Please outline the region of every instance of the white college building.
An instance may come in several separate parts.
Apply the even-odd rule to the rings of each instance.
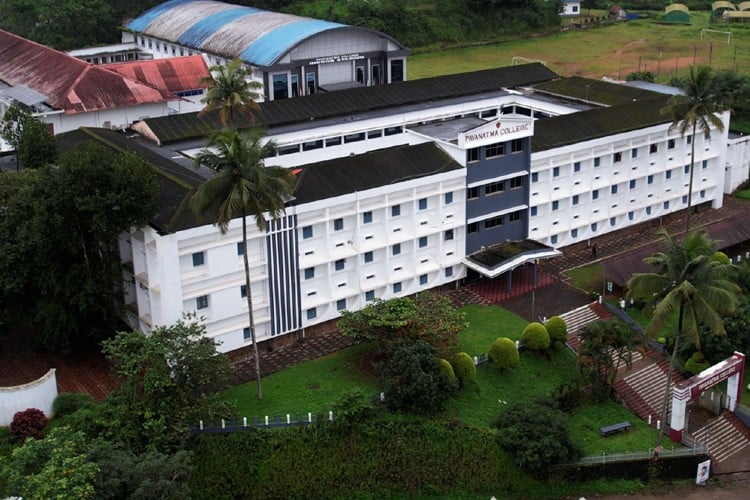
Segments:
[[[249,236],[253,306],[259,342],[305,331],[338,317],[342,309],[358,309],[371,300],[409,295],[439,286],[458,286],[466,278],[505,276],[516,267],[559,254],[558,248],[687,208],[691,140],[696,142],[692,203],[721,207],[723,195],[748,178],[748,140],[728,137],[728,114],[722,115],[726,130],[682,138],[660,111],[670,96],[632,87],[575,77],[561,78],[540,63],[312,95],[293,100],[263,102],[257,118],[264,123],[279,153],[265,162],[292,168],[299,181],[284,217],[271,223],[265,234],[252,227]],[[202,148],[210,126],[195,114],[148,119],[134,126],[142,138],[131,140],[107,131],[89,131],[104,141],[143,152],[162,176],[162,204],[150,225],[122,236],[121,247],[128,286],[126,295],[131,325],[145,329],[174,322],[187,310],[206,317],[207,332],[226,352],[249,344],[239,219],[234,221],[225,235],[207,221],[198,221],[188,207],[189,197],[211,171],[192,169],[189,158]],[[508,256],[508,241],[516,250]]]

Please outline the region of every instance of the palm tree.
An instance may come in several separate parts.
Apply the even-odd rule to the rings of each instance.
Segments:
[[[733,266],[722,259],[715,258],[715,243],[702,232],[687,233],[682,241],[674,241],[664,229],[659,232],[666,249],[643,260],[655,268],[654,272],[634,274],[627,282],[628,296],[645,302],[648,307],[653,309],[651,320],[646,330],[651,337],[657,336],[677,312],[678,323],[663,402],[661,422],[666,424],[667,406],[671,390],[672,374],[680,342],[685,334],[689,334],[696,346],[700,350],[699,326],[704,325],[715,335],[724,335],[725,331],[722,315],[733,312],[738,302],[737,296],[739,288],[732,279]],[[659,432],[657,446],[661,445],[663,433]]]
[[[248,310],[249,328],[254,351],[258,399],[262,399],[259,356],[255,333],[247,243],[247,217],[252,215],[259,230],[265,231],[267,224],[264,216],[266,212],[275,219],[285,212],[285,203],[291,196],[295,180],[291,173],[282,167],[264,166],[264,159],[274,150],[271,143],[261,144],[262,131],[255,129],[245,134],[228,128],[212,135],[207,147],[195,159],[196,166],[203,164],[214,169],[216,174],[200,186],[191,199],[192,209],[199,215],[209,213],[222,234],[226,233],[232,219],[237,216],[241,217],[246,296]]]
[[[211,75],[202,79],[201,83],[208,84],[207,95],[201,100],[206,106],[200,111],[199,116],[219,109],[219,121],[224,126],[232,123],[236,112],[245,115],[252,121],[252,113],[259,109],[257,102],[262,96],[259,91],[263,85],[256,81],[248,80],[248,71],[242,67],[242,60],[234,59],[226,66],[218,65],[210,68]]]
[[[691,155],[688,197],[688,210],[687,214],[685,232],[689,231],[690,225],[695,158],[695,136],[698,128],[705,133],[709,133],[712,127],[724,131],[724,124],[719,113],[729,108],[725,105],[726,96],[719,95],[718,89],[714,83],[714,74],[709,66],[691,66],[688,77],[683,84],[684,94],[675,95],[670,98],[665,107],[661,109],[661,113],[671,117],[672,121],[669,131],[678,128],[683,138],[689,130],[691,134]]]

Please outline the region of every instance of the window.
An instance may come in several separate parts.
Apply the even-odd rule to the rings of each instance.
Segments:
[[[336,303],[336,307],[337,311],[340,311],[345,309],[346,307],[346,299],[338,299]]]
[[[478,232],[478,223],[474,222],[475,223],[469,223],[467,226],[467,233],[469,234]]]
[[[475,199],[479,197],[479,187],[472,187],[467,189],[467,199]]]
[[[531,176],[532,183],[534,183],[538,182],[538,173],[534,172],[536,173],[532,173]]]
[[[453,192],[446,192],[444,195],[444,204],[446,204],[447,205],[452,203],[453,201]]]
[[[445,270],[445,277],[451,277],[453,274],[453,267],[451,266],[452,267],[447,267]]]
[[[197,252],[192,254],[192,262],[194,267],[204,265],[205,261],[205,253],[203,252]]]
[[[392,255],[399,255],[401,252],[401,244],[399,243],[392,245]]]
[[[665,179],[671,179],[672,175],[672,171],[670,170],[669,170],[665,172]]]
[[[705,197],[705,190],[701,190],[700,193],[700,197],[703,198]]]
[[[654,176],[652,175],[648,175],[647,180],[647,184],[649,184],[649,185],[653,183]]]
[[[418,241],[419,248],[423,248],[427,246],[428,244],[428,237],[424,236],[422,237],[420,237]]]
[[[631,151],[631,158],[636,159],[638,155],[638,150],[637,148],[633,148]]]
[[[611,217],[609,220],[611,226],[615,226],[616,224],[616,217]]]
[[[669,201],[665,201],[663,204],[663,208],[666,210],[669,209]]]
[[[685,165],[684,166],[684,173],[687,174],[690,172],[690,166],[691,165],[687,164]]]
[[[658,152],[658,145],[655,143],[650,145],[649,150],[650,154],[654,154]]]
[[[649,215],[651,214],[651,207],[649,206],[647,207],[646,208],[646,214]]]
[[[474,148],[467,150],[467,163],[476,162],[479,160],[479,148]]]
[[[494,182],[486,185],[484,189],[485,189],[485,195],[489,195],[501,192],[504,190],[504,182],[500,181],[501,182]]]
[[[367,136],[368,139],[372,139],[381,137],[383,135],[383,131],[381,130],[371,130],[373,131],[368,131]]]
[[[240,294],[242,298],[246,298],[247,296],[247,290],[246,285],[241,285],[240,288]]]
[[[592,232],[596,232],[598,227],[598,223],[592,223],[590,227]]]
[[[418,206],[419,210],[423,210],[427,209],[427,200],[426,198],[422,198],[418,200]]]
[[[597,157],[595,158],[594,159],[594,167],[599,167],[600,165],[600,159],[601,158]]]
[[[509,217],[508,216],[510,222],[515,222],[521,220],[521,211],[516,211],[511,213],[510,212]]]
[[[372,262],[373,260],[373,252],[371,251],[369,251],[364,253],[364,262],[367,263]]]
[[[374,300],[375,297],[373,289],[365,293],[365,298],[366,302],[368,302]]]
[[[317,312],[316,308],[311,308],[306,311],[306,315],[308,320],[313,319],[317,316]]]
[[[244,249],[244,242],[238,242],[237,245],[237,255],[243,255]]]
[[[614,185],[612,186],[611,187],[611,193],[612,195],[617,194],[618,190],[618,185]]]
[[[577,238],[578,236],[578,229],[572,229],[571,232],[571,237],[573,238]]]
[[[453,229],[449,229],[444,232],[444,240],[446,241],[450,241],[454,239],[454,231]]]
[[[499,217],[494,217],[486,220],[484,221],[484,225],[485,229],[490,229],[495,227],[500,226],[503,224],[503,216],[497,216]]]
[[[198,310],[200,310],[208,308],[208,295],[203,295],[196,298],[196,306]]]
[[[326,138],[325,143],[326,147],[336,146],[342,144],[342,138],[340,136],[336,137]]]
[[[391,206],[391,216],[394,217],[400,216],[401,211],[400,210],[400,205],[395,205]]]
[[[523,143],[523,139],[516,139],[511,142],[511,152],[514,153],[522,152],[524,150]]]
[[[558,167],[554,167],[553,170],[553,177],[558,177],[560,174],[560,168]]]
[[[555,211],[559,209],[559,201],[556,200],[552,202],[552,211]]]
[[[367,224],[372,222],[372,213],[371,211],[367,211],[363,213],[363,224]]]
[[[393,293],[400,293],[402,290],[402,283],[400,282],[396,282],[398,283],[394,283],[392,286]]]
[[[613,163],[621,162],[622,160],[622,153],[620,152],[615,152],[613,156]]]
[[[599,193],[598,189],[592,191],[592,200],[594,200],[598,199],[599,195]]]
[[[708,167],[708,160],[703,160],[702,163],[702,169],[707,169]]]
[[[692,136],[690,135],[686,137],[686,144],[689,145],[692,143]]]
[[[572,198],[572,205],[578,205],[579,203],[579,195],[574,195]]]
[[[336,231],[343,230],[344,225],[343,220],[343,218],[336,218],[338,219],[334,219],[334,230]]]
[[[683,204],[687,204],[688,200],[688,196],[687,195],[683,195],[682,198],[682,202]]]
[[[667,148],[670,149],[670,150],[675,148],[675,140],[673,139],[669,139],[667,142]]]
[[[338,271],[343,270],[345,267],[345,259],[338,259],[340,260],[336,260],[334,264],[335,270]]]
[[[424,285],[427,284],[428,280],[428,276],[425,274],[421,275],[420,274],[419,281],[420,285]]]
[[[579,162],[575,162],[573,166],[573,172],[580,172],[581,168],[581,163]]]
[[[557,244],[558,240],[558,236],[556,235],[552,235],[550,239],[551,244],[553,245]]]
[[[491,158],[499,156],[504,155],[504,143],[497,143],[486,146],[486,150],[485,152],[486,158]]]
[[[403,132],[403,130],[402,126],[392,126],[394,127],[389,127],[384,130],[384,135],[388,136],[395,135],[399,134]]]
[[[309,267],[311,268],[307,268],[304,270],[304,274],[305,280],[313,279],[315,275],[315,268],[313,267]]]
[[[302,145],[302,150],[305,151],[309,151],[317,149],[323,148],[323,140],[322,139],[318,140],[309,142],[303,142]]]
[[[634,218],[634,213],[635,212],[631,211],[629,212],[628,213],[628,218],[631,222]]]
[[[246,341],[251,339],[251,332],[249,327],[245,327],[243,330],[243,340],[245,340]]]
[[[344,143],[349,143],[361,141],[365,139],[365,134],[366,133],[362,132],[361,133],[349,134],[344,136]]]
[[[530,216],[534,217],[535,216],[537,215],[537,206],[532,206],[530,209]]]
[[[510,180],[510,189],[517,189],[523,187],[523,182],[524,178],[522,177],[517,177]]]
[[[636,188],[636,180],[630,180],[629,183],[629,189],[631,189],[631,190]]]

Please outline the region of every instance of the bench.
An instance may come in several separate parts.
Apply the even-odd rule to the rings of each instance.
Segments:
[[[631,428],[631,424],[627,421],[623,421],[612,425],[606,426],[600,428],[600,435],[605,437],[621,432],[623,432]]]

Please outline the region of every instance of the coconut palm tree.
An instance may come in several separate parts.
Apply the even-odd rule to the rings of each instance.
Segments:
[[[249,327],[254,351],[258,398],[262,399],[259,356],[254,324],[247,242],[247,216],[253,217],[259,230],[265,231],[267,225],[265,214],[273,218],[279,217],[285,211],[285,203],[291,196],[295,179],[288,170],[281,167],[264,166],[264,160],[273,150],[271,143],[261,144],[262,132],[258,129],[245,133],[226,128],[212,136],[207,147],[195,159],[196,165],[205,165],[215,170],[216,174],[202,184],[192,197],[191,204],[197,215],[209,214],[222,233],[226,233],[230,223],[236,216],[241,218],[245,282]]]
[[[688,208],[685,231],[689,231],[692,208],[692,198],[695,158],[696,131],[700,129],[703,133],[710,133],[711,128],[715,128],[720,131],[724,131],[724,124],[720,116],[721,112],[727,109],[727,96],[720,95],[714,81],[714,74],[709,66],[691,66],[688,77],[683,83],[684,94],[675,95],[670,98],[665,107],[661,109],[661,113],[671,117],[672,123],[669,130],[678,129],[682,137],[691,132],[691,150],[690,171],[688,191]]]
[[[652,337],[659,336],[665,325],[677,314],[678,322],[664,396],[661,422],[666,423],[668,401],[671,391],[672,373],[680,342],[686,334],[691,336],[696,346],[700,351],[699,325],[704,325],[715,335],[724,335],[725,331],[722,315],[733,312],[738,302],[739,287],[733,282],[734,267],[722,259],[715,258],[715,243],[702,232],[687,233],[682,241],[675,241],[664,229],[659,232],[666,249],[643,260],[655,268],[654,272],[634,274],[627,282],[628,296],[645,302],[648,308],[652,310],[652,318],[645,331]],[[657,446],[661,445],[663,433],[659,432]]]
[[[206,106],[200,111],[199,116],[219,109],[219,122],[225,126],[232,123],[234,118],[238,115],[244,115],[252,121],[252,113],[259,109],[256,101],[262,97],[260,92],[262,85],[258,81],[248,80],[248,71],[242,67],[242,60],[234,59],[226,66],[218,65],[210,68],[211,76],[204,77],[200,83],[208,84],[206,96],[201,100]]]

